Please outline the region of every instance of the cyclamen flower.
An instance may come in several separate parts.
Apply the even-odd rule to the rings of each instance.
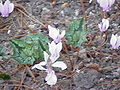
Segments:
[[[61,42],[61,40],[64,36],[65,34],[65,30],[61,32],[61,35],[59,29],[57,29],[49,25],[48,26],[49,32],[49,36],[53,39],[55,43],[57,43]]]
[[[6,0],[4,4],[3,3],[1,0],[0,5],[0,12],[2,17],[8,17],[10,13],[14,10],[14,4],[12,2],[11,4],[9,0]]]
[[[104,32],[108,29],[109,25],[109,20],[107,19],[102,19],[102,21],[99,25],[98,23],[98,26],[101,32]]]
[[[49,42],[49,51],[51,55],[50,56],[51,61],[53,62],[57,60],[59,58],[60,54],[59,54],[62,49],[62,43],[60,41],[57,45],[53,40],[50,44]]]
[[[55,71],[51,68],[54,67],[58,67],[62,69],[63,70],[67,68],[66,64],[61,61],[56,61],[52,62],[50,59],[48,54],[44,51],[44,57],[45,61],[41,62],[40,63],[33,66],[32,69],[36,68],[41,70],[45,70],[47,73],[47,77],[46,75],[45,81],[47,81],[47,84],[51,86],[56,84],[57,80],[57,76],[55,75]],[[46,68],[42,67],[44,66],[48,67]]]
[[[114,4],[115,0],[97,0],[97,1],[103,9],[103,11],[104,11],[108,12],[113,4]]]
[[[118,48],[120,45],[120,35],[119,37],[116,33],[116,35],[112,34],[112,36],[110,40],[110,44],[111,44],[113,49],[118,49]]]

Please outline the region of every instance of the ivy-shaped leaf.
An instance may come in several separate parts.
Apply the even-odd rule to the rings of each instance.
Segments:
[[[28,35],[21,39],[14,39],[10,40],[11,44],[13,48],[13,53],[12,58],[13,58],[21,64],[33,64],[33,62],[37,59],[43,59],[43,51],[49,50],[48,49],[47,43],[49,42],[49,41],[47,37],[48,36],[46,36],[41,33],[36,33],[38,34],[34,34]]]
[[[83,18],[80,20],[76,20],[71,22],[68,29],[66,33],[66,37],[68,41],[68,44],[73,45],[75,47],[80,47],[83,42],[86,41],[86,35],[87,35],[89,31],[84,28],[84,19]]]

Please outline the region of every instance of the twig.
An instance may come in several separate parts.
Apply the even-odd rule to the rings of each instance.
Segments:
[[[29,73],[34,80],[35,80],[35,76],[34,75],[30,69],[27,65],[25,65]]]

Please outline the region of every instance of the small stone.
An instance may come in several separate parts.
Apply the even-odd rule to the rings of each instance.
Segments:
[[[119,77],[119,73],[117,72],[113,72],[113,76],[115,77]]]
[[[120,68],[118,68],[117,71],[120,75]]]
[[[50,11],[48,8],[45,7],[41,9],[43,10],[43,11],[47,13]]]

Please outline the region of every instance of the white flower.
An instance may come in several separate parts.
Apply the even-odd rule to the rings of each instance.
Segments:
[[[115,0],[97,0],[97,1],[103,9],[103,11],[104,11],[108,12],[113,4],[114,4]]]
[[[50,59],[48,54],[44,51],[44,57],[45,61],[38,63],[40,64],[35,64],[32,68],[32,69],[36,68],[41,70],[45,70],[47,73],[47,75],[45,79],[47,82],[47,84],[51,86],[56,84],[57,80],[57,76],[55,74],[54,70],[52,70],[52,67],[58,67],[62,69],[63,70],[65,70],[67,68],[66,64],[61,61],[52,62]],[[42,67],[44,66],[48,67],[46,68]]]
[[[99,25],[98,23],[98,26],[101,32],[104,32],[108,29],[109,25],[109,20],[107,19],[102,19],[102,21]]]
[[[110,41],[110,45],[111,44],[113,49],[118,49],[118,48],[120,45],[120,35],[119,37],[116,33],[116,35],[112,34]]]
[[[8,17],[10,13],[14,10],[14,4],[12,2],[11,4],[9,0],[6,0],[4,4],[3,4],[2,0],[1,0],[0,5],[0,12],[2,17]]]
[[[61,32],[61,35],[59,29],[57,29],[49,25],[48,26],[49,32],[49,36],[53,39],[55,43],[57,43],[61,42],[61,40],[64,36],[65,34],[65,30]]]
[[[49,42],[49,50],[51,55],[50,56],[51,61],[53,62],[57,60],[59,58],[60,54],[59,54],[62,49],[62,43],[60,41],[57,45],[53,40],[50,44]]]

